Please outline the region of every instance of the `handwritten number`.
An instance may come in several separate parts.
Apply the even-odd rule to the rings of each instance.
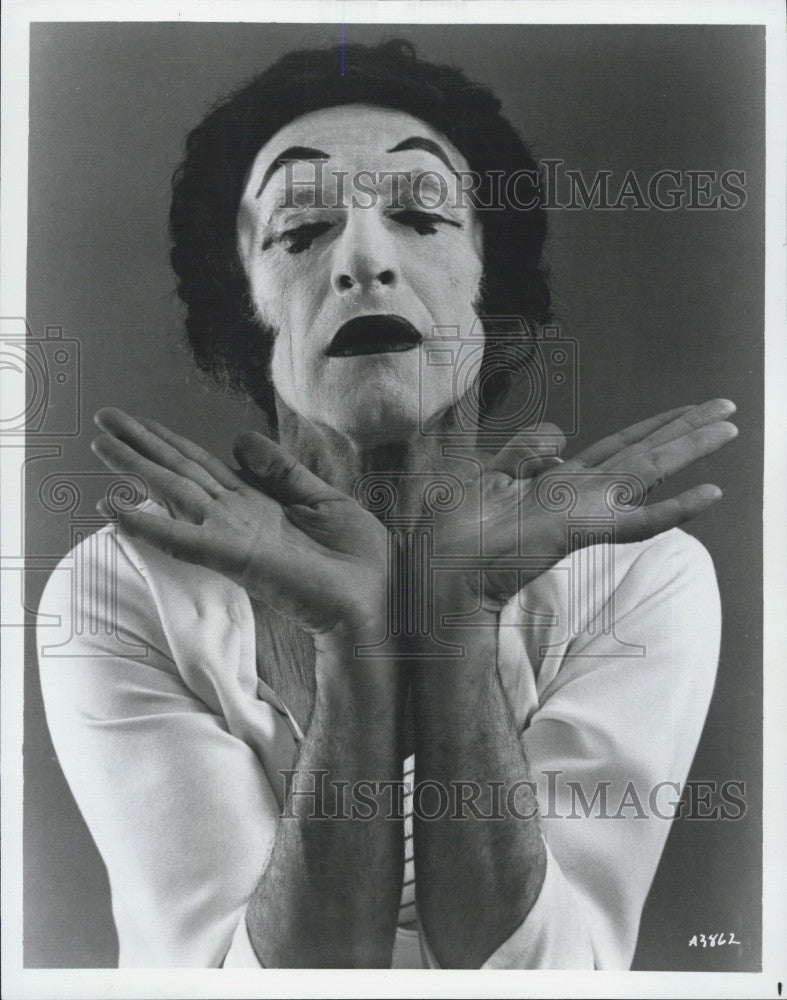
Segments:
[[[727,945],[740,945],[741,943],[735,936],[735,932],[730,932],[729,937],[722,933],[717,932],[707,936],[703,933],[693,935],[689,940],[688,947],[714,948],[718,945],[720,947]]]

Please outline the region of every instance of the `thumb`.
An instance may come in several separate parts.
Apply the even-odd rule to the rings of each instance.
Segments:
[[[534,476],[560,463],[559,455],[565,444],[565,438],[561,431],[553,424],[544,423],[535,431],[521,432],[513,437],[494,457],[487,467],[487,471],[501,471],[514,478]]]
[[[344,496],[310,471],[279,445],[263,435],[253,431],[247,431],[238,436],[234,442],[233,454],[254,485],[260,488],[273,499],[284,505],[299,503],[309,505],[325,499],[332,499]]]

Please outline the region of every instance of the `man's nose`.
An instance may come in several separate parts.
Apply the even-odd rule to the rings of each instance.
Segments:
[[[386,286],[395,286],[399,279],[399,270],[390,234],[386,230],[382,219],[371,209],[358,208],[351,216],[336,246],[331,278],[334,291],[341,296],[354,291],[366,292],[378,290]]]

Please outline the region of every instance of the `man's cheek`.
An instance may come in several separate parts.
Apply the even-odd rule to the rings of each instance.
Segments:
[[[469,312],[474,314],[481,297],[481,288],[483,269],[475,254],[468,253],[458,260],[454,259],[441,266],[439,261],[432,261],[429,267],[424,267],[413,273],[412,284],[418,296],[438,323],[448,325],[464,325]]]

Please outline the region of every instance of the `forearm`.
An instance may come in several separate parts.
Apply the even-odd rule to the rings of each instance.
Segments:
[[[415,781],[437,781],[448,793],[449,808],[435,820],[414,816],[415,857],[419,913],[432,949],[443,967],[478,967],[521,925],[539,894],[545,871],[545,853],[537,816],[537,803],[524,754],[513,725],[496,669],[497,616],[490,616],[487,627],[451,631],[451,641],[465,644],[466,656],[460,660],[417,661],[413,674],[414,721],[417,751]]]
[[[250,938],[261,963],[267,967],[390,967],[403,875],[403,822],[394,816],[397,801],[392,786],[401,782],[401,690],[372,676],[380,667],[366,662],[348,664],[349,683],[319,683],[314,708],[291,779],[291,785],[268,864],[252,896],[246,915]],[[354,816],[349,788],[359,781],[369,781],[376,790],[376,810],[367,807]]]

